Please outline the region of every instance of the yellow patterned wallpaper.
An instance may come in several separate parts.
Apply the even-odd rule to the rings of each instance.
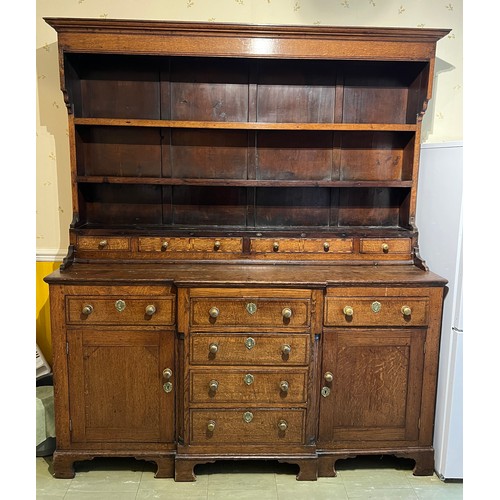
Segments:
[[[72,17],[150,19],[192,21],[236,22],[262,24],[294,24],[313,25],[451,28],[450,34],[438,43],[434,94],[423,122],[423,142],[462,141],[462,43],[463,37],[462,22],[463,14],[462,1],[422,0],[155,0],[37,0],[36,21],[36,64],[37,86],[36,115],[36,157],[37,169],[36,192],[36,245],[38,259],[45,260],[61,259],[65,254],[68,244],[68,228],[71,221],[71,204],[67,115],[59,85],[56,33],[43,21],[43,17]]]

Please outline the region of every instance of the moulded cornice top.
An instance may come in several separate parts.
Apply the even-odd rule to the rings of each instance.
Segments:
[[[229,23],[164,21],[158,20],[147,20],[76,18],[45,17],[44,20],[59,33],[68,32],[80,33],[85,32],[115,33],[171,34],[186,34],[191,36],[197,34],[236,37],[241,35],[248,37],[270,36],[275,37],[312,37],[342,40],[385,41],[401,41],[434,43],[448,34],[452,30],[441,28],[411,28],[393,27],[327,26],[249,24]]]

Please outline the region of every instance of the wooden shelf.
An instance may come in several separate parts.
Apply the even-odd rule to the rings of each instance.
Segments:
[[[400,132],[414,132],[418,129],[416,124],[376,123],[285,123],[249,122],[184,121],[176,120],[119,119],[113,118],[74,118],[74,125],[97,126],[138,127],[213,129],[258,130],[297,130],[301,131],[308,130],[316,131],[320,130],[325,131],[377,131]]]
[[[410,181],[358,181],[336,180],[264,180],[242,179],[234,179],[172,178],[138,177],[96,176],[77,176],[76,181],[80,183],[111,184],[143,184],[154,185],[187,186],[252,187],[310,187],[367,188],[382,187],[411,188],[414,182]]]

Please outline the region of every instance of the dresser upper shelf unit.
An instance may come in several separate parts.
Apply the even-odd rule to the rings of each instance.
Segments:
[[[75,256],[141,259],[140,243],[124,243],[127,253],[86,253],[81,236],[101,238],[106,231],[113,236],[115,229],[145,239],[151,230],[164,239],[212,235],[218,239],[238,234],[244,237],[235,254],[244,259],[252,254],[251,238],[260,232],[273,239],[312,234],[328,243],[328,233],[352,240],[348,258],[361,261],[359,234],[406,238],[404,262],[408,262],[418,245],[415,220],[421,121],[431,95],[436,42],[449,31],[437,29],[353,28],[244,25],[236,24],[46,18],[58,33],[61,67],[61,86],[69,114],[74,218],[69,234]],[[287,256],[292,260],[301,259],[303,243]]]

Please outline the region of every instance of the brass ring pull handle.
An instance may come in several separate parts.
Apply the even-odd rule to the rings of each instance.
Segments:
[[[286,420],[283,419],[278,422],[278,427],[280,431],[286,431],[288,427],[288,424]]]
[[[218,351],[218,344],[214,343],[211,343],[209,346],[209,352],[212,354],[216,354]]]
[[[281,391],[286,392],[288,392],[289,388],[289,383],[286,381],[281,381],[280,383],[280,387]]]
[[[352,317],[354,312],[352,307],[347,305],[343,308],[343,314],[346,316]]]
[[[168,246],[168,241],[164,241],[161,246],[161,250],[163,251],[167,250]]]
[[[273,244],[273,251],[277,252],[279,249],[279,242],[276,242],[276,240]]]
[[[168,380],[169,379],[172,377],[173,373],[171,369],[169,368],[165,368],[162,373],[163,377]]]
[[[324,375],[324,377],[325,381],[330,383],[331,382],[333,381],[333,374],[331,372],[327,371]]]
[[[287,307],[285,307],[282,311],[282,315],[284,319],[290,319],[292,315],[292,311],[291,308]]]
[[[156,307],[153,305],[148,305],[145,310],[146,315],[151,316],[153,316],[156,312]]]
[[[281,348],[282,353],[285,355],[289,355],[291,352],[291,346],[288,344],[283,344]]]
[[[102,249],[106,247],[107,245],[108,247],[108,241],[106,240],[101,240],[98,245],[99,248]]]
[[[86,316],[89,316],[93,311],[93,306],[89,304],[86,304],[82,309],[82,314]]]
[[[210,317],[215,318],[217,318],[218,317],[220,312],[218,308],[216,307],[212,307],[211,309],[210,307],[209,313]]]
[[[221,242],[218,240],[217,239],[214,243],[214,250],[219,250],[221,246]]]
[[[388,253],[389,249],[389,245],[387,243],[383,243],[381,246],[382,250],[384,253]]]
[[[210,420],[207,424],[207,429],[209,432],[213,432],[214,431],[216,426],[216,422],[214,420]]]
[[[209,383],[210,392],[211,391],[213,392],[217,391],[219,385],[218,381],[214,380],[211,380]]]
[[[328,252],[330,248],[330,244],[328,242],[324,242],[323,247],[325,252]]]
[[[251,374],[246,374],[244,378],[244,381],[246,385],[250,385],[253,384],[254,380],[254,376]]]
[[[402,312],[403,316],[411,316],[412,312],[411,308],[408,306],[404,305],[401,309],[401,314]]]

